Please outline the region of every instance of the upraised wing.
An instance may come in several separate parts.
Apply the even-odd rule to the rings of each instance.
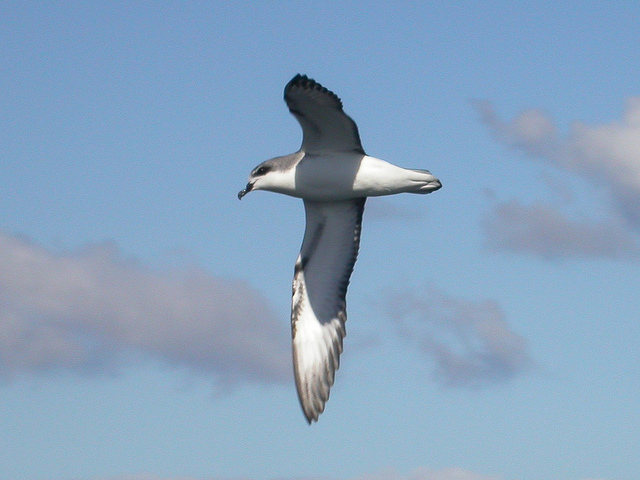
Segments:
[[[344,113],[341,100],[338,96],[307,76],[297,74],[286,86],[284,92],[284,98],[290,111],[297,119],[303,129],[303,139],[301,150],[310,153],[333,151],[349,152],[354,151],[364,154],[357,127],[354,121]]]
[[[301,405],[308,422],[316,421],[323,410],[334,381],[335,373],[339,366],[339,357],[342,352],[346,318],[346,294],[349,281],[358,254],[362,216],[364,210],[365,198],[339,202],[313,202],[305,200],[306,228],[301,251],[296,263],[293,284],[292,313],[292,334],[295,381]]]

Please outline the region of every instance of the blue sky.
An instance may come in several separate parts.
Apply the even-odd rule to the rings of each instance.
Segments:
[[[0,480],[541,480],[632,480],[640,469],[640,297],[640,92],[638,86],[640,6],[635,2],[343,2],[202,2],[106,3],[4,2],[0,19],[0,416]],[[347,298],[349,318],[342,362],[328,406],[317,424],[308,427],[297,402],[290,359],[289,314],[293,265],[305,228],[301,201],[263,191],[236,200],[250,170],[263,160],[298,149],[302,133],[281,99],[284,83],[300,71],[336,92],[357,124],[367,153],[406,167],[429,168],[445,186],[429,197],[406,195],[369,200],[365,213],[361,250]]]

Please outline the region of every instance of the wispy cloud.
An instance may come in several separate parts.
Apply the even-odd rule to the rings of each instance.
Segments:
[[[289,381],[291,368],[286,326],[276,320],[265,299],[245,282],[214,277],[197,268],[167,271],[155,271],[124,259],[113,245],[92,246],[74,253],[62,255],[52,253],[23,239],[0,232],[0,377],[9,378],[20,375],[64,370],[88,374],[112,371],[123,364],[141,359],[153,359],[209,375],[222,385],[240,382],[278,383]]]
[[[516,200],[496,204],[492,212],[485,217],[483,224],[488,246],[492,249],[526,253],[548,258],[585,257],[595,257],[617,259],[640,259],[640,244],[634,234],[620,218],[614,217],[601,220],[578,220],[570,218],[559,209],[550,204],[537,203],[526,205]]]
[[[551,118],[543,112],[535,109],[524,111],[510,121],[502,121],[489,102],[475,102],[484,122],[498,141],[512,148],[519,150],[589,182],[592,188],[604,191],[613,207],[608,219],[591,221],[574,221],[553,205],[536,205],[525,207],[515,202],[500,204],[485,225],[485,229],[493,246],[550,256],[567,255],[636,258],[640,245],[637,234],[640,229],[640,98],[629,98],[622,120],[600,125],[589,125],[574,121],[566,135],[561,135]],[[505,242],[498,238],[499,234],[506,234]],[[516,219],[515,214],[523,215]]]
[[[507,380],[514,377],[528,367],[531,363],[525,339],[511,330],[499,305],[493,300],[469,300],[450,296],[433,288],[420,293],[407,291],[392,293],[387,300],[389,314],[395,322],[402,337],[408,342],[414,345],[435,364],[434,375],[435,380],[446,386],[463,387],[476,387]]]

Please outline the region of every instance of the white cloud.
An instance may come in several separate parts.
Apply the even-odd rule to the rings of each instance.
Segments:
[[[484,121],[498,140],[505,144],[522,150],[529,154],[543,158],[550,163],[568,171],[581,175],[591,181],[615,191],[631,189],[640,194],[640,97],[628,99],[622,121],[593,126],[580,122],[574,122],[566,136],[560,135],[551,118],[542,111],[533,109],[522,112],[510,122],[501,121],[489,102],[477,102],[476,105]]]
[[[549,249],[541,253],[554,255],[563,253],[571,255],[612,256],[611,248],[618,243],[622,244],[622,256],[628,258],[630,251],[634,257],[640,246],[636,235],[640,228],[640,97],[629,99],[622,120],[600,125],[589,125],[579,122],[572,124],[567,135],[560,135],[551,118],[540,110],[527,110],[508,122],[501,120],[488,102],[477,102],[476,105],[484,122],[499,141],[507,146],[520,150],[560,169],[585,179],[595,189],[601,190],[607,195],[614,210],[610,215],[611,219],[588,222],[577,222],[569,219],[550,205],[543,208],[537,206],[520,209],[524,217],[513,222],[504,224],[496,230],[505,230],[512,239],[518,232],[513,229],[524,229],[536,238],[523,244],[522,250],[532,252],[531,242],[541,245],[548,243]],[[508,210],[514,211],[514,203],[498,206],[490,225],[497,226],[496,221],[509,219],[503,214]],[[557,247],[549,243],[551,230],[555,234],[561,234],[561,223],[566,227],[566,233],[557,240],[562,244]],[[518,245],[512,242],[507,248],[516,249]],[[572,249],[567,249],[568,241],[575,243]],[[607,228],[612,228],[610,236],[606,235]],[[573,235],[570,240],[567,236],[568,232]]]
[[[393,294],[388,298],[389,314],[395,321],[401,335],[407,342],[415,344],[435,365],[434,378],[445,386],[475,387],[510,379],[526,369],[531,364],[525,339],[511,330],[499,305],[492,300],[483,300],[475,301],[452,297],[434,289],[430,289],[421,294],[406,291]]]
[[[95,246],[67,255],[58,255],[18,238],[0,232],[0,377],[9,378],[18,375],[64,370],[85,373],[97,373],[115,369],[122,364],[140,359],[154,359],[209,375],[219,383],[228,384],[244,381],[265,383],[288,382],[291,376],[290,357],[285,322],[277,322],[265,299],[244,282],[213,277],[198,269],[158,272],[124,259],[112,245]]]

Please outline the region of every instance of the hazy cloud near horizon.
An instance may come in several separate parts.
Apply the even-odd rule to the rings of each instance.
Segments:
[[[366,474],[361,476],[353,477],[346,480],[507,480],[502,477],[478,474],[468,470],[456,467],[447,468],[435,470],[422,467],[416,469],[405,475],[400,474],[392,470],[385,470],[371,474]],[[217,477],[205,477],[201,478],[187,477],[165,477],[148,474],[139,474],[135,475],[127,475],[115,477],[95,478],[90,480],[250,480],[244,477],[221,478]],[[273,480],[341,480],[341,477],[278,477]]]
[[[267,300],[243,281],[217,278],[197,268],[166,271],[155,271],[124,259],[113,245],[92,246],[70,254],[54,254],[23,239],[0,232],[0,378],[9,379],[17,375],[66,370],[81,373],[97,373],[114,370],[141,357],[154,359],[210,376],[221,384],[230,385],[238,382],[281,383],[292,381],[288,333],[285,325],[276,320]]]
[[[479,474],[459,467],[451,467],[437,470],[424,467],[419,467],[405,475],[400,474],[391,470],[357,477],[352,480],[504,480],[503,477]]]
[[[602,191],[608,201],[606,218],[585,220],[572,218],[559,207],[552,204],[523,205],[515,200],[497,204],[485,220],[484,229],[489,245],[495,248],[536,254],[546,257],[585,256],[624,259],[640,259],[640,125],[640,97],[633,97],[627,100],[626,108],[621,120],[599,125],[590,125],[580,122],[573,122],[566,136],[560,134],[551,117],[540,110],[532,109],[524,111],[510,121],[502,120],[489,102],[475,102],[483,121],[497,140],[506,146],[518,150],[588,182],[594,190]]]
[[[503,476],[487,475],[481,474],[459,467],[451,467],[440,469],[431,469],[424,467],[419,467],[406,474],[401,474],[391,469],[349,478],[348,480],[511,480]],[[249,478],[243,477],[227,477],[223,478],[217,477],[166,477],[147,474],[139,474],[135,475],[127,475],[115,477],[103,477],[93,478],[90,480],[250,480]],[[273,480],[342,480],[341,477],[278,477]],[[606,479],[586,478],[583,480],[604,480]]]

